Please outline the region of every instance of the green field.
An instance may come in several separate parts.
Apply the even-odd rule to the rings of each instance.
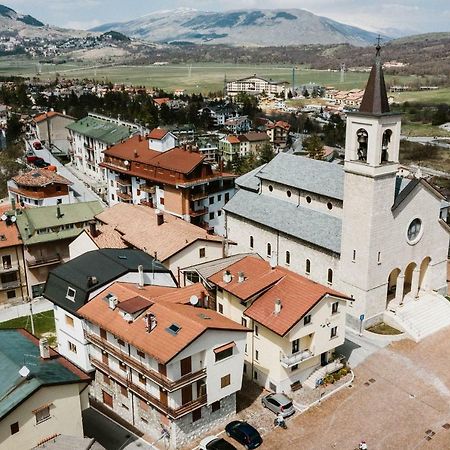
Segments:
[[[184,89],[189,93],[206,93],[223,89],[225,76],[227,80],[237,79],[256,74],[265,78],[292,83],[292,66],[262,64],[258,65],[207,63],[184,64],[162,66],[146,65],[135,66],[115,65],[94,65],[86,63],[41,64],[31,60],[20,59],[0,58],[0,76],[15,75],[31,77],[39,75],[41,79],[55,79],[56,76],[70,78],[86,78],[138,86],[157,87],[168,91],[172,91],[179,88]],[[314,70],[298,67],[296,71],[296,84],[315,83],[326,86],[333,86],[340,89],[364,88],[368,78],[368,73],[354,72],[347,72],[343,79],[340,72]],[[395,83],[407,83],[413,81],[414,77],[403,77],[395,76]]]

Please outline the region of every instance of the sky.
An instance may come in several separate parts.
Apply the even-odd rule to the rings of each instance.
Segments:
[[[252,9],[300,8],[338,21],[373,31],[382,31],[392,28],[414,33],[440,31],[450,31],[450,0],[229,0],[222,2],[214,0],[74,0],[0,0],[3,3],[21,13],[28,14],[46,23],[62,27],[86,29],[105,23],[127,21],[155,11],[186,7],[206,11],[220,11],[234,9]]]

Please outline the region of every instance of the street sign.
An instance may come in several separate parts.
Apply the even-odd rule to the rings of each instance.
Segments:
[[[363,314],[361,314],[359,318],[359,319],[361,322],[364,321],[365,315]]]
[[[324,379],[320,378],[316,380],[316,386],[319,386],[323,384],[323,380]]]

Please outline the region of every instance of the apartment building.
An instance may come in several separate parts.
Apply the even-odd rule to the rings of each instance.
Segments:
[[[0,387],[0,450],[33,448],[60,434],[83,437],[82,410],[88,407],[88,386],[90,379],[87,375],[49,347],[46,340],[39,340],[22,328],[21,329],[0,330],[0,366],[2,371]]]
[[[277,122],[267,125],[266,132],[269,137],[270,142],[276,150],[281,150],[286,148],[287,143],[291,127],[290,124],[284,121],[277,121]]]
[[[189,146],[177,147],[164,151],[157,151],[150,148],[148,139],[139,135],[131,138],[106,150],[104,161],[99,165],[107,172],[108,186],[108,202],[110,206],[122,202],[148,205],[219,234],[224,234],[224,222],[221,208],[234,194],[234,175],[213,169],[211,165],[205,162],[205,156],[196,151],[196,148]]]
[[[72,182],[52,170],[46,169],[34,169],[25,173],[16,176],[7,182],[9,200],[22,207],[27,207],[48,206],[60,204],[74,203],[76,201],[73,192],[70,188]]]
[[[232,81],[226,83],[227,95],[234,97],[240,93],[255,95],[265,94],[269,96],[277,96],[284,93],[286,88],[285,84],[276,82],[272,80],[267,80],[257,76],[256,75]]]
[[[46,144],[49,149],[55,149],[67,154],[69,149],[69,143],[67,139],[67,126],[75,122],[76,119],[63,113],[53,111],[50,111],[34,116],[31,124],[34,128],[35,135],[38,139]]]
[[[142,131],[138,125],[96,114],[90,113],[86,117],[66,126],[68,133],[68,138],[70,145],[70,150],[71,160],[74,167],[86,176],[91,188],[100,195],[105,195],[106,191],[106,170],[99,166],[104,157],[103,152],[109,147],[128,138],[134,134]]]
[[[147,286],[141,289],[119,282],[111,285],[82,307],[78,312],[86,320],[86,336],[90,344],[90,360],[96,371],[91,391],[94,400],[112,413],[119,416],[168,448],[175,449],[186,445],[210,429],[220,425],[236,411],[236,392],[241,389],[243,363],[247,329],[215,312],[203,307],[205,299],[204,288],[200,283],[187,288],[175,289]]]
[[[224,162],[232,161],[235,155],[244,156],[251,154],[257,155],[261,151],[264,146],[270,142],[270,137],[264,132],[258,132],[252,131],[244,134],[234,135],[229,135],[223,138],[219,142],[219,150]]]
[[[41,295],[49,270],[53,267],[69,260],[69,243],[76,238],[95,216],[104,209],[98,201],[67,204],[62,204],[51,206],[45,206],[37,208],[27,208],[15,211],[16,222],[24,248],[24,253],[28,290],[32,298]]]
[[[176,283],[174,277],[168,270],[152,257],[141,251],[130,249],[99,249],[101,250],[90,251],[79,256],[51,271],[48,277],[43,295],[54,304],[54,312],[58,345],[59,352],[79,367],[88,372],[94,370],[89,360],[88,342],[85,337],[85,326],[79,314],[79,309],[112,283],[118,281],[135,285],[140,289],[146,285],[166,286],[175,287]]]
[[[272,265],[255,256],[246,256],[208,277],[208,283],[216,288],[216,309],[219,313],[252,330],[247,337],[245,356],[244,375],[266,389],[276,392],[288,392],[297,388],[319,368],[331,362],[334,350],[345,342],[346,303],[350,299],[327,286],[321,285],[281,267]]]
[[[15,218],[11,210],[11,205],[3,203],[0,207],[0,301],[0,305],[5,304],[11,304],[24,301],[28,295],[25,264],[22,242],[19,237],[18,229],[15,222]]]

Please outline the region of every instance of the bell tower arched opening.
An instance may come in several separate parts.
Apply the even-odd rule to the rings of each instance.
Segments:
[[[359,161],[367,162],[368,140],[368,133],[365,129],[361,128],[357,131],[357,141],[358,145],[357,150],[357,156]]]
[[[381,163],[388,162],[390,159],[390,147],[392,135],[392,130],[388,129],[383,133],[382,142]]]

